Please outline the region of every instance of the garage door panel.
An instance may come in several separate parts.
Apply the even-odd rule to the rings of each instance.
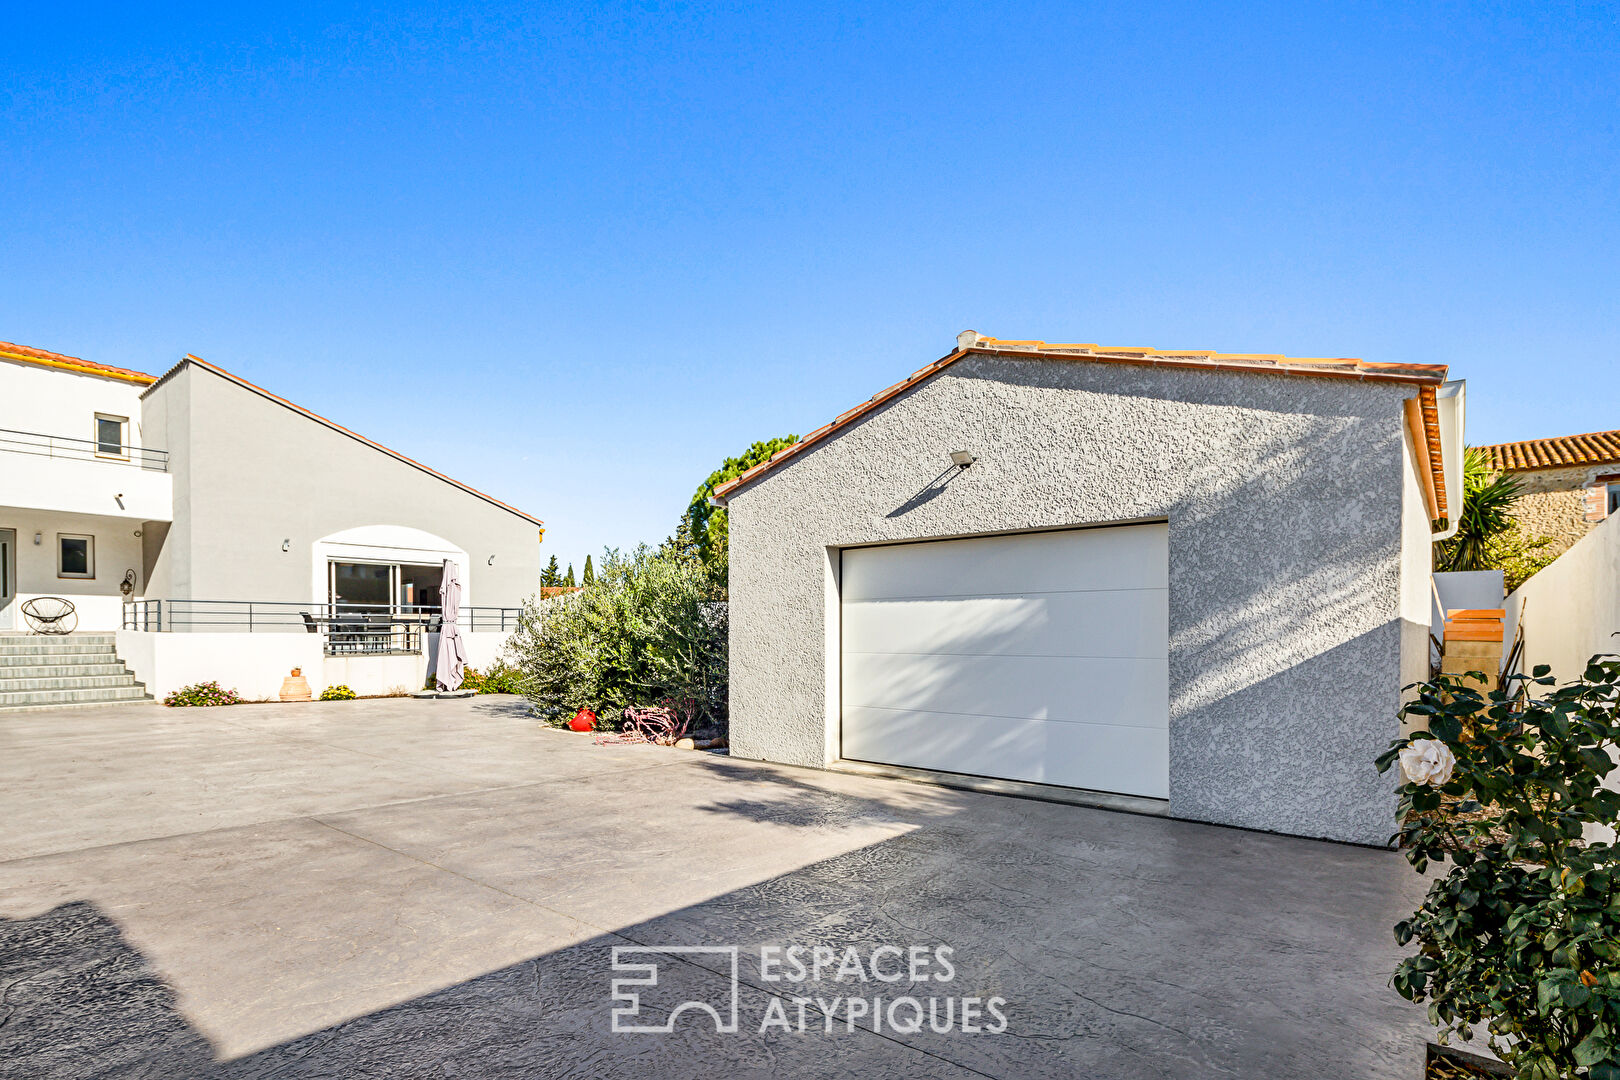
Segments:
[[[1168,730],[1029,720],[1007,720],[916,711],[865,710],[857,707],[846,710],[844,756],[857,760],[906,764],[914,767],[1159,798],[1168,797]]]
[[[1056,591],[1164,587],[1168,552],[1168,528],[1163,525],[1140,526],[991,537],[846,550],[840,591],[846,601]],[[1084,545],[1084,558],[1075,558],[1077,544]]]
[[[1001,536],[845,550],[841,559],[842,754],[853,759],[1163,798],[1168,794],[1168,527],[1161,524]]]
[[[974,655],[1076,655],[1098,657],[1166,658],[1168,633],[1168,591],[1119,590],[1098,592],[1031,593],[946,600],[873,600],[845,604],[843,619],[844,648],[847,653],[948,653]]]
[[[1142,701],[1168,702],[1167,675],[1165,661],[1149,659],[1078,659],[1070,657],[968,656],[925,654],[851,654],[845,657],[846,684],[845,705],[1077,722],[1097,722],[1143,727],[1168,727],[1168,708],[1143,709]]]

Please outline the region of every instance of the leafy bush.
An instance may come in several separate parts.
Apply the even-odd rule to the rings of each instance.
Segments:
[[[1464,497],[1456,535],[1433,546],[1435,571],[1504,570],[1506,588],[1511,591],[1553,560],[1557,553],[1549,552],[1550,538],[1526,535],[1512,514],[1513,506],[1522,493],[1521,481],[1512,475],[1494,472],[1483,449],[1467,447],[1464,457],[1463,481]]]
[[[356,698],[355,692],[345,684],[338,684],[326,687],[319,696],[319,700],[326,701],[349,700]]]
[[[1609,755],[1620,735],[1620,657],[1594,656],[1581,679],[1534,697],[1521,691],[1554,686],[1545,666],[1536,667],[1533,679],[1514,676],[1509,690],[1478,691],[1482,675],[1445,676],[1424,684],[1402,713],[1427,727],[1395,741],[1377,761],[1381,771],[1402,760],[1398,838],[1412,867],[1423,873],[1432,861],[1451,863],[1449,871],[1432,882],[1420,910],[1394,927],[1398,944],[1418,943],[1419,953],[1400,962],[1392,983],[1409,1001],[1429,1003],[1429,1017],[1446,1038],[1454,1032],[1470,1039],[1477,1025],[1486,1025],[1489,1045],[1522,1079],[1583,1077],[1620,1080],[1620,847],[1588,837],[1620,820],[1620,793],[1602,786],[1616,765]]]
[[[197,707],[231,705],[240,703],[242,699],[235,689],[224,689],[215,681],[209,681],[194,684],[174,690],[164,698],[163,704],[172,707]]]
[[[485,673],[471,666],[464,668],[462,688],[474,690],[477,694],[524,694],[526,684],[523,671],[498,658]]]
[[[607,728],[620,726],[623,708],[671,699],[690,703],[692,719],[723,727],[727,714],[728,619],[722,583],[691,550],[669,545],[657,552],[643,545],[627,556],[610,549],[590,588],[526,606],[508,648],[523,676],[524,691],[546,721],[562,725],[583,705],[593,708]]]

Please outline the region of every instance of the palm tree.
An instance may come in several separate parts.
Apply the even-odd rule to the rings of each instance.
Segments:
[[[1463,481],[1464,495],[1458,531],[1452,538],[1434,544],[1434,569],[1441,572],[1486,570],[1501,568],[1491,543],[1516,529],[1511,512],[1512,505],[1522,492],[1519,480],[1506,474],[1493,473],[1486,454],[1478,448],[1467,448],[1465,452]]]

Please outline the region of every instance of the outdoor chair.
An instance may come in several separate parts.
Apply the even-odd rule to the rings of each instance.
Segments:
[[[76,607],[72,602],[63,597],[41,596],[25,601],[21,606],[21,611],[28,627],[35,633],[47,635],[67,635],[77,627]]]

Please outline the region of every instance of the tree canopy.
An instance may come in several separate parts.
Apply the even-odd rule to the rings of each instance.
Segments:
[[[725,508],[713,506],[708,500],[718,486],[741,475],[749,469],[768,460],[779,451],[798,442],[798,435],[790,435],[756,442],[739,456],[728,458],[698,488],[686,512],[690,533],[703,560],[724,568],[728,560],[729,549],[728,516]]]

